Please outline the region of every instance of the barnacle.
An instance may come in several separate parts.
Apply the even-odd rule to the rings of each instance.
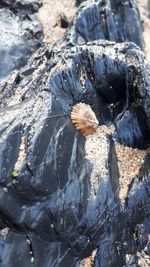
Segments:
[[[73,108],[71,113],[71,117],[72,121],[77,129],[82,133],[85,135],[93,134],[96,130],[99,124],[99,123],[95,115],[95,114],[91,108],[90,105],[83,103],[77,103]]]

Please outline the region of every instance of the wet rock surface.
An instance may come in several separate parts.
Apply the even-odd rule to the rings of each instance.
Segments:
[[[27,65],[20,70],[13,72],[7,80],[1,84],[0,119],[0,224],[2,230],[0,237],[0,267],[28,267],[32,266],[51,267],[57,266],[64,267],[77,267],[81,266],[108,267],[138,266],[141,261],[149,262],[150,253],[149,246],[149,215],[150,157],[149,152],[150,112],[149,108],[150,96],[150,68],[141,50],[134,43],[126,43],[118,44],[106,41],[95,41],[82,45],[57,45],[53,47],[49,45],[45,45],[36,52],[30,59]],[[70,116],[71,109],[77,102],[84,102],[91,105],[99,121],[100,125],[96,133],[87,137],[83,136],[73,125]],[[124,148],[138,159],[138,170],[133,170],[135,162],[130,166],[125,164],[130,158],[124,156]],[[124,183],[121,175],[127,176],[132,171],[124,191]],[[128,166],[127,174],[124,166]]]

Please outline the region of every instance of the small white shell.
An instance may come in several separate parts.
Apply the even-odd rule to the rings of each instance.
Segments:
[[[83,103],[77,103],[73,108],[71,113],[71,117],[72,121],[77,129],[82,133],[85,135],[93,134],[96,130],[99,124],[99,123],[95,115],[95,114],[91,108],[90,105]]]

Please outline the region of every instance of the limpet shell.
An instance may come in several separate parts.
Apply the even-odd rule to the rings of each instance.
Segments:
[[[96,130],[99,124],[99,123],[95,115],[95,114],[91,108],[90,105],[83,103],[77,103],[73,108],[71,113],[71,117],[72,121],[75,126],[82,134],[87,135],[93,134]]]

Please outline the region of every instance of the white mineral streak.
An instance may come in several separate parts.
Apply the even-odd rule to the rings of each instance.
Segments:
[[[59,137],[62,135],[65,128],[68,123],[67,121],[62,127],[60,127],[58,131],[56,129],[57,133],[56,133],[54,129],[53,139],[52,137],[51,142],[53,142],[53,151],[54,167],[56,171],[57,167],[57,153],[58,153],[57,151],[58,147]]]
[[[77,144],[78,146],[77,140],[77,136],[75,135],[73,144],[71,157],[69,166],[68,171],[68,175],[69,181],[67,182],[70,182],[72,178],[72,175],[74,175],[74,171],[76,164],[77,150]]]
[[[6,228],[5,228],[0,231],[0,235],[3,236],[3,237],[5,240],[8,234],[9,230],[9,229],[7,226]]]
[[[4,192],[8,192],[8,188],[7,187],[3,187],[3,190]]]

